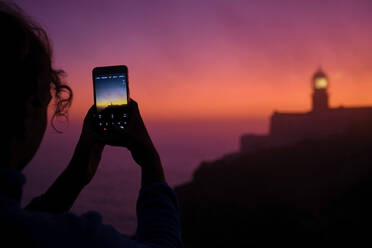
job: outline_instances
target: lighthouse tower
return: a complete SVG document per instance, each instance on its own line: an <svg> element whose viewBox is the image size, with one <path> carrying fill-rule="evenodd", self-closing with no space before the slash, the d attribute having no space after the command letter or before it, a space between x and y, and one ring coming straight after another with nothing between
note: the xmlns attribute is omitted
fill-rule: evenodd
<svg viewBox="0 0 372 248"><path fill-rule="evenodd" d="M312 107L312 111L317 112L321 111L328 110L329 106L329 97L327 89L329 84L327 75L320 69L313 75L312 80L313 93L312 98L313 98Z"/></svg>

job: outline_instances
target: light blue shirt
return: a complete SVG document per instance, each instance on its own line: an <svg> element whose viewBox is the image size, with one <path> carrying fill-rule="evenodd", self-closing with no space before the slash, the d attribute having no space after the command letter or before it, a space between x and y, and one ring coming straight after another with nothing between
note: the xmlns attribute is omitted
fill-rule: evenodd
<svg viewBox="0 0 372 248"><path fill-rule="evenodd" d="M25 182L25 176L21 173L15 170L0 168L0 231L5 239L0 240L0 245L2 248L6 240L14 243L8 247L16 247L15 244L25 244L29 247L65 247L69 248L76 247L86 247L90 248L95 247L148 247L182 247L181 230L178 203L174 192L166 183L154 183L141 189L137 203L137 216L138 222L136 236L136 241L122 234L115 230L112 226L102 224L102 218L100 214L92 211L79 216L69 212L57 214L53 213L24 210L20 205L22 193L22 189ZM37 206L39 199L35 198L30 204L34 204L33 209Z"/></svg>

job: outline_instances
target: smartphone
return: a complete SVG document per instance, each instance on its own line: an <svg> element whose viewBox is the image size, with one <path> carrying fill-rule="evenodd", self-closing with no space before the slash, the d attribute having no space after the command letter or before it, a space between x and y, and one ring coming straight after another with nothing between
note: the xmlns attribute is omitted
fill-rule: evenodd
<svg viewBox="0 0 372 248"><path fill-rule="evenodd" d="M124 129L127 125L129 116L128 115L127 106L129 101L128 72L127 66L123 65L119 65L117 66L112 66L96 67L92 70L94 94L94 100L96 111L97 128L105 131L115 126Z"/></svg>

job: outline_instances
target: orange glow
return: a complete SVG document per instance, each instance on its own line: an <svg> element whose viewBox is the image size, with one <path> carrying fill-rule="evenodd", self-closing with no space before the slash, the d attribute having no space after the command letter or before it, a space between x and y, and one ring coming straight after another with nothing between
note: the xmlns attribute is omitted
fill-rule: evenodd
<svg viewBox="0 0 372 248"><path fill-rule="evenodd" d="M138 102L145 120L235 120L249 118L267 120L273 111L310 111L313 86L311 80L314 72L321 66L329 78L328 90L331 107L365 105L372 105L372 49L371 17L368 4L356 1L344 2L351 8L336 4L325 4L321 0L291 3L271 0L269 4L247 1L236 3L226 1L226 5L210 4L203 5L200 1L186 1L181 4L172 4L166 1L160 4L108 5L104 13L97 7L89 11L71 12L70 5L61 4L57 9L52 3L33 13L34 5L29 4L29 11L32 16L40 17L41 23L45 25L53 43L57 67L65 69L68 75L67 79L74 91L74 101L71 111L71 118L81 120L93 102L91 71L96 66L127 64L129 71L129 95ZM123 15L123 9L132 15ZM65 20L70 20L69 26Z"/></svg>
<svg viewBox="0 0 372 248"><path fill-rule="evenodd" d="M111 105L117 105L115 106L125 105L127 104L127 100L125 99L123 100L114 101L108 102L97 102L97 107L100 108L104 108Z"/></svg>
<svg viewBox="0 0 372 248"><path fill-rule="evenodd" d="M145 118L156 120L169 119L214 119L263 118L267 119L274 110L287 111L305 111L310 110L312 88L310 86L311 75L317 67L298 68L298 72L290 71L286 73L267 75L264 70L259 73L262 78L239 75L232 76L230 75L225 78L211 76L211 79L200 79L196 77L189 80L194 82L178 80L176 88L171 88L156 86L158 81L160 86L161 76L155 82L153 78L147 78L143 76L131 75L130 84L131 97L137 101ZM372 92L372 84L367 84L372 81L372 73L357 75L350 72L340 73L331 67L325 71L328 73L332 86L329 90L330 96L330 105L334 107L341 105L347 106L362 105L372 105L372 100L369 92ZM71 75L70 81L76 95L71 112L71 116L82 116L93 103L93 91L89 77L74 80ZM153 81L153 86L149 88L146 82ZM213 68L209 68L210 75L214 74ZM75 85L74 81L86 83Z"/></svg>

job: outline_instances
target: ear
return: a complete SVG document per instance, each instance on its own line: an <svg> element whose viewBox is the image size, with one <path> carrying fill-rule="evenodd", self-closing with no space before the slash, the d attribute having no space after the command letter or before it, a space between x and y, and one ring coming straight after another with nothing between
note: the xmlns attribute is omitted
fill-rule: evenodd
<svg viewBox="0 0 372 248"><path fill-rule="evenodd" d="M13 168L21 169L25 167L35 154L39 146L44 135L47 124L47 105L41 103L40 98L34 96L30 96L24 103L23 112L23 116L19 118L19 122L14 129L14 133L11 140L11 149L12 153L10 159L11 159Z"/></svg>
<svg viewBox="0 0 372 248"><path fill-rule="evenodd" d="M27 121L30 119L33 119L35 116L35 111L36 113L41 106L41 102L39 97L37 96L29 96L25 103L25 106L24 111L25 109L24 116L24 120Z"/></svg>
<svg viewBox="0 0 372 248"><path fill-rule="evenodd" d="M37 97L31 96L29 96L25 102L23 107L23 111L20 113L24 115L19 119L20 123L18 123L17 128L16 128L14 137L16 142L21 142L25 139L27 135L27 131L31 128L29 128L30 121L34 118L35 114L35 109L38 104L38 100Z"/></svg>
<svg viewBox="0 0 372 248"><path fill-rule="evenodd" d="M35 95L31 96L29 96L27 100L25 102L24 111L24 115L22 121L24 123L20 123L20 128L19 132L17 132L20 136L17 135L17 138L21 138L23 139L30 135L29 133L34 131L33 130L35 125L38 125L38 120L43 117L42 115L44 114L43 105L41 100L39 96Z"/></svg>
<svg viewBox="0 0 372 248"><path fill-rule="evenodd" d="M26 103L32 105L34 107L40 107L42 104L42 102L39 96L31 96L28 102Z"/></svg>

